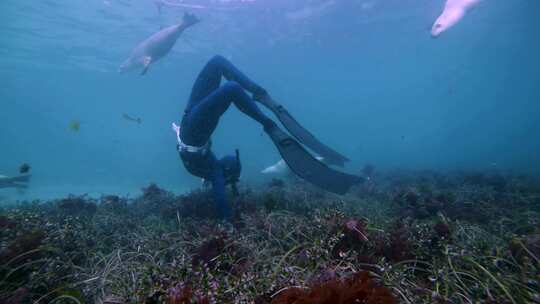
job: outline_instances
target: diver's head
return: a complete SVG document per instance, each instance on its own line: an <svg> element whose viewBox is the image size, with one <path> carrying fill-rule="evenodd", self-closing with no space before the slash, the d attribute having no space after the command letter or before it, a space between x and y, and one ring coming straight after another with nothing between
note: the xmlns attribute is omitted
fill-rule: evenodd
<svg viewBox="0 0 540 304"><path fill-rule="evenodd" d="M241 173L241 164L238 150L236 150L236 155L234 156L229 155L222 158L219 161L223 169L224 175L225 180L226 184L234 184L239 181Z"/></svg>

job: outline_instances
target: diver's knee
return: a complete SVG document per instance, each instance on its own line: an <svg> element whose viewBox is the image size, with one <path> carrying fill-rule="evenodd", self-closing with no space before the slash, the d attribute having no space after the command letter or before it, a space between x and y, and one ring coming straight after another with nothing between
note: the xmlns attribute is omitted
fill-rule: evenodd
<svg viewBox="0 0 540 304"><path fill-rule="evenodd" d="M223 89L229 94L236 94L242 91L243 90L240 84L235 81L228 81L223 85Z"/></svg>
<svg viewBox="0 0 540 304"><path fill-rule="evenodd" d="M208 64L212 65L213 66L223 66L226 61L225 57L224 57L221 55L215 55L209 60Z"/></svg>

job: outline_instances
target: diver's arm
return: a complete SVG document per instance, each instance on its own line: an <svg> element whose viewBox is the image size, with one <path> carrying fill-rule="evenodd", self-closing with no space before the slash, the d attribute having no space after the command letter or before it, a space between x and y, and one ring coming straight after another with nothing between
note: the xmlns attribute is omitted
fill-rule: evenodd
<svg viewBox="0 0 540 304"><path fill-rule="evenodd" d="M215 199L217 208L222 218L228 220L231 218L231 212L230 207L227 201L225 187L225 180L224 176L223 171L220 166L216 166L212 175L211 180Z"/></svg>

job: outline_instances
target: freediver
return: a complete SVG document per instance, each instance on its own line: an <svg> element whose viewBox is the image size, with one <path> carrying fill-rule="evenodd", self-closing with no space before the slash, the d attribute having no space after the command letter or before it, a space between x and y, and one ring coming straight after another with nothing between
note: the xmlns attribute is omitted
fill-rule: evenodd
<svg viewBox="0 0 540 304"><path fill-rule="evenodd" d="M316 139L298 124L283 107L272 100L266 90L251 80L225 58L218 55L209 60L196 78L185 110L180 125L172 124L177 140L177 148L186 170L193 175L204 179L212 185L219 215L226 220L231 220L231 209L226 197L226 185L231 185L233 192L237 194L236 184L239 180L241 172L241 164L238 149L236 154L217 159L211 148L211 136L216 128L221 117L227 110L232 103L242 112L260 124L275 144L284 160L294 173L314 184L329 191L341 194L345 193L351 185L361 182L362 178L334 170L319 161L308 152L295 140L280 129L274 121L262 112L254 101L258 101L272 110L291 133L296 137L305 137L305 133ZM225 84L221 85L221 78L228 80ZM312 142L303 142L310 147ZM252 93L252 97L248 96L247 92Z"/></svg>

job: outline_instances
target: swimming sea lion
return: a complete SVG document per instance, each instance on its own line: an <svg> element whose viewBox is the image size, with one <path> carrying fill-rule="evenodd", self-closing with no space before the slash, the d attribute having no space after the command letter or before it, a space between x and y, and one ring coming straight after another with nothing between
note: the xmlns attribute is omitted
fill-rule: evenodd
<svg viewBox="0 0 540 304"><path fill-rule="evenodd" d="M130 56L119 68L119 72L124 72L138 68L143 68L141 75L143 75L147 72L150 65L168 54L183 31L189 27L200 21L194 14L185 13L182 23L164 28L152 35L134 48Z"/></svg>
<svg viewBox="0 0 540 304"><path fill-rule="evenodd" d="M464 17L467 11L481 0L447 0L445 4L444 9L442 13L437 19L433 25L431 31L431 37L438 37L442 33L452 27Z"/></svg>

